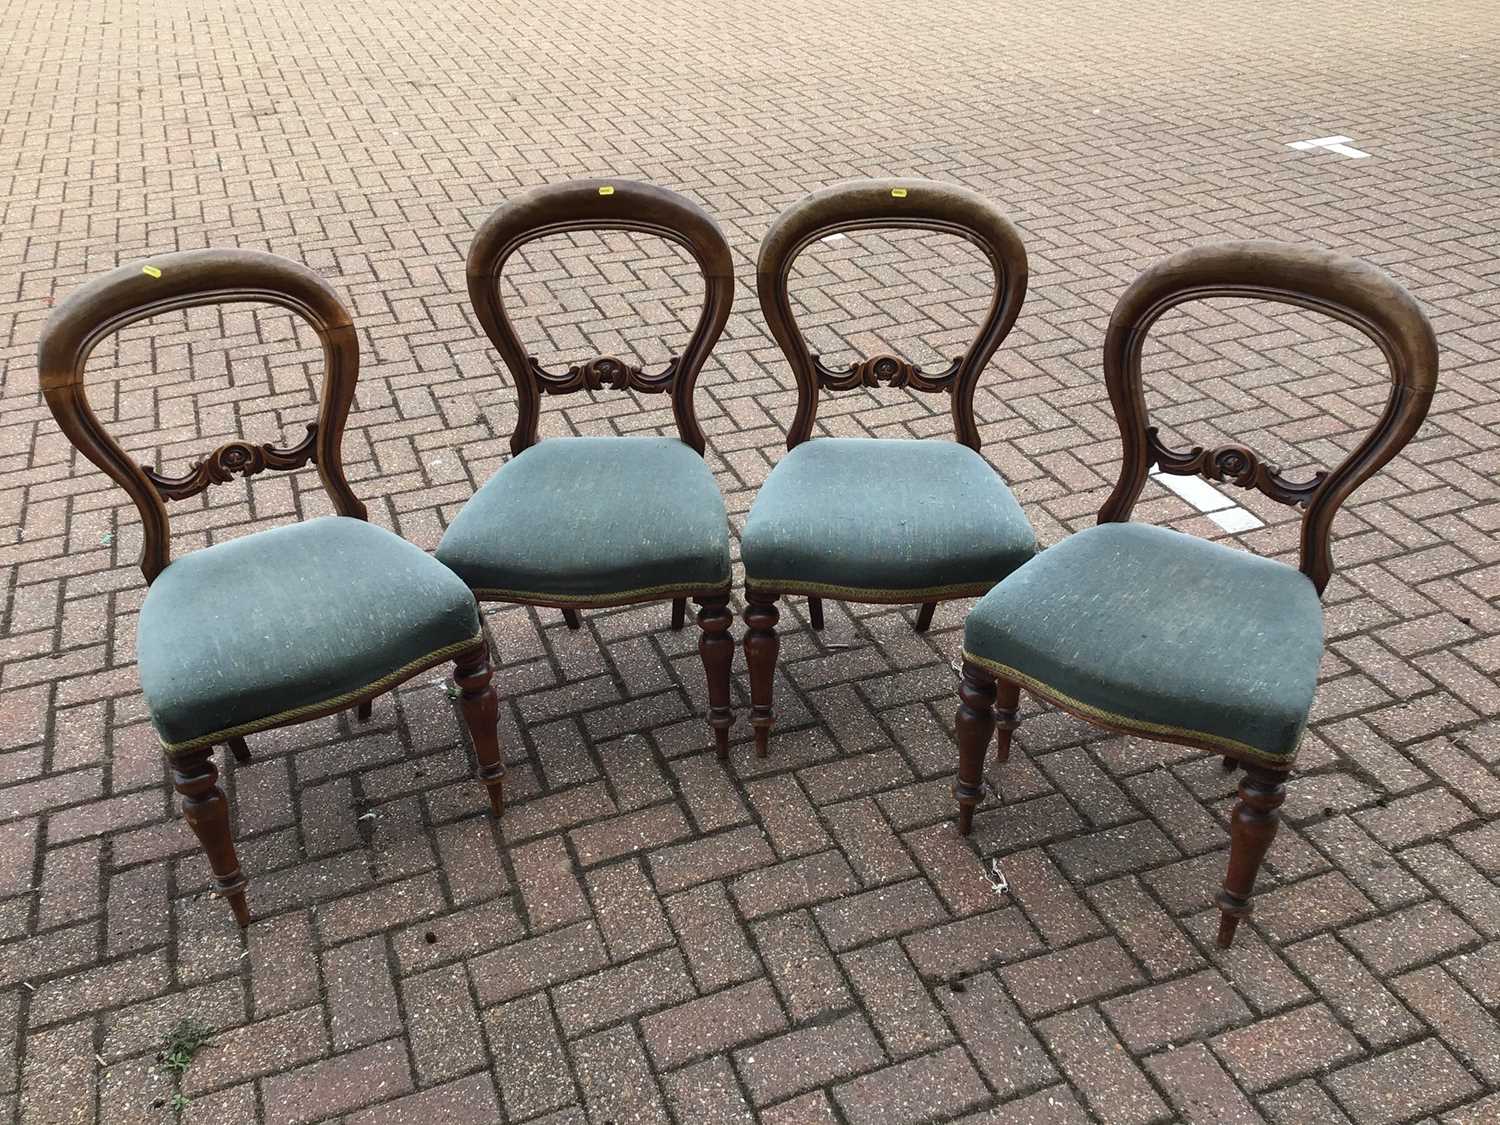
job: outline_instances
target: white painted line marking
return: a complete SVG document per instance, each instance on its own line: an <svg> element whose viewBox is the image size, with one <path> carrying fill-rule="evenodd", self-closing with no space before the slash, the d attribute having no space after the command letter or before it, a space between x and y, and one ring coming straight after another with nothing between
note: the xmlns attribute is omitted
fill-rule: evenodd
<svg viewBox="0 0 1500 1125"><path fill-rule="evenodd" d="M1234 507L1233 500L1199 477L1163 473L1158 470L1150 474L1160 484L1185 500L1199 512L1206 513Z"/></svg>
<svg viewBox="0 0 1500 1125"><path fill-rule="evenodd" d="M1235 534L1264 527L1263 523L1257 516L1245 509L1236 506L1229 509L1208 514L1210 519L1227 532Z"/></svg>
<svg viewBox="0 0 1500 1125"><path fill-rule="evenodd" d="M1287 143L1287 147L1300 151L1319 149L1339 154L1352 159L1368 158L1371 154L1350 145L1352 138L1340 135Z"/></svg>
<svg viewBox="0 0 1500 1125"><path fill-rule="evenodd" d="M1224 530L1234 534L1263 527L1263 522L1251 512L1239 506L1228 496L1200 477L1165 473L1153 468L1149 475L1162 486L1180 497L1199 512L1206 515Z"/></svg>
<svg viewBox="0 0 1500 1125"><path fill-rule="evenodd" d="M847 235L840 233L835 233L821 239L822 242L829 243L846 239Z"/></svg>

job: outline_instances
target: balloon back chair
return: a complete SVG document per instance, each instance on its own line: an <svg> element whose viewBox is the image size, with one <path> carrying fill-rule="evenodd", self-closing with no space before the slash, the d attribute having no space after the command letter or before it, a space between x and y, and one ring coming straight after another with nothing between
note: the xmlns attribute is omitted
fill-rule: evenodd
<svg viewBox="0 0 1500 1125"><path fill-rule="evenodd" d="M1143 273L1125 292L1111 316L1104 349L1105 379L1124 445L1120 478L1093 526L1040 553L975 605L966 622L957 729L961 760L955 789L961 832L970 832L974 808L983 797L982 764L991 731L999 726L997 760L1007 760L1020 689L1107 729L1221 753L1227 769L1244 766L1232 817L1228 874L1216 902L1221 912L1218 945L1228 947L1250 904L1253 883L1278 827L1285 782L1313 703L1323 645L1321 595L1332 573L1330 530L1339 506L1402 448L1422 424L1436 385L1438 356L1432 328L1413 299L1384 272L1337 253L1270 242L1207 245L1169 256ZM1364 333L1380 348L1390 368L1390 394L1377 423L1334 470L1291 481L1243 445L1170 450L1148 422L1140 368L1146 334L1163 313L1186 302L1214 297L1248 297L1296 305L1337 319ZM1295 567L1170 530L1127 521L1153 465L1164 474L1195 475L1256 490L1273 500L1302 509L1299 565Z"/></svg>
<svg viewBox="0 0 1500 1125"><path fill-rule="evenodd" d="M494 812L501 813L503 769L497 735L497 705L475 600L461 581L418 547L366 521L366 507L352 492L342 466L341 442L358 375L358 340L348 313L332 289L310 269L275 255L243 250L207 249L168 254L119 268L76 289L53 310L39 344L40 381L48 407L73 445L126 491L140 512L144 534L140 566L149 588L139 616L137 661L145 703L170 763L186 817L208 857L216 890L227 899L240 927L249 924L246 887L229 829L228 807L211 754L215 745L227 745L241 763L250 759L245 736L352 708L367 719L370 699L440 663L455 659L464 713ZM249 301L283 307L310 323L323 345L324 375L318 420L290 448L231 441L175 478L134 462L91 410L83 375L90 353L101 340L140 320L187 307ZM171 559L167 502L189 498L236 476L299 468L313 462L337 515L264 530Z"/></svg>
<svg viewBox="0 0 1500 1125"><path fill-rule="evenodd" d="M467 259L468 288L480 322L516 382L518 418L510 443L512 457L466 503L445 532L436 553L481 599L562 609L570 628L579 628L578 609L672 600L673 628L682 628L687 597L696 599L712 726L719 756L728 752L732 655L729 534L724 501L703 456L706 442L692 403L696 378L728 320L734 287L731 251L716 223L702 208L674 192L640 182L589 180L538 187L498 208L480 228ZM653 373L611 357L598 357L560 372L547 370L527 351L507 314L500 284L505 264L523 245L551 235L604 230L641 232L667 239L689 250L706 283L702 310L683 353ZM606 388L669 396L678 434L674 437L563 437L537 441L541 397Z"/></svg>
<svg viewBox="0 0 1500 1125"><path fill-rule="evenodd" d="M1028 273L1025 250L1016 229L989 200L964 188L922 179L858 180L812 193L791 206L771 226L759 251L757 286L762 311L797 380L798 402L784 456L762 486L746 520L741 543L746 576L745 640L757 753L765 756L773 720L772 695L778 649L776 601L782 594L808 595L812 628L822 630L822 598L877 604L921 604L915 629L925 631L939 600L979 596L1035 554L1035 533L1003 479L978 452L981 442L972 404L979 377L1013 325L1024 300ZM972 346L943 370L929 372L891 354L871 357L835 371L811 353L792 311L788 281L793 262L811 243L839 232L884 228L920 229L960 236L981 250L993 274L993 296ZM957 441L812 437L820 394L883 384L947 396Z"/></svg>

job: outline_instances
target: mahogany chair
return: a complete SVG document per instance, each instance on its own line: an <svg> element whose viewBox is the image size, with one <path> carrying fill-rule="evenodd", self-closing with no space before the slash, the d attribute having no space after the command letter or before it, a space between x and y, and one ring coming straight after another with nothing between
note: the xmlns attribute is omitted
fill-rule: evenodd
<svg viewBox="0 0 1500 1125"><path fill-rule="evenodd" d="M497 703L475 600L461 581L419 548L366 521L366 507L352 492L342 468L341 441L358 373L358 344L350 316L332 289L310 269L281 257L247 250L209 249L167 254L122 267L83 285L54 308L39 343L40 381L48 406L71 443L126 491L140 512L145 537L139 566L150 588L139 617L137 661L145 703L171 765L186 817L209 859L215 888L228 901L239 926L249 925L246 886L229 828L228 807L211 754L216 745L227 745L241 763L250 759L245 736L352 708L367 719L371 699L443 662L454 660L465 717L494 813L502 812L504 768L497 735ZM310 323L322 342L325 370L318 421L290 448L230 441L176 478L134 462L91 410L83 376L90 353L102 339L140 320L183 308L230 302L254 302L284 307ZM312 462L338 514L267 530L171 558L167 502L192 497L235 476L299 468Z"/></svg>
<svg viewBox="0 0 1500 1125"><path fill-rule="evenodd" d="M980 375L1013 325L1024 299L1028 274L1026 252L1014 227L989 200L960 186L916 179L855 180L812 193L791 206L773 223L760 249L756 282L762 311L797 380L798 406L787 439L788 454L772 470L755 499L742 534L742 556L746 572L745 651L749 668L757 755L765 756L773 720L772 695L777 655L778 598L786 594L808 595L812 628L823 628L822 598L877 604L921 604L914 627L925 632L939 600L979 596L1035 554L1035 532L1002 478L978 452L981 444L972 403ZM811 353L790 307L789 274L794 261L812 242L846 230L918 228L963 237L983 252L993 272L994 295L972 346L940 372L928 372L893 355L879 355L854 363L845 371L832 369ZM957 441L812 437L820 393L883 384L947 396Z"/></svg>
<svg viewBox="0 0 1500 1125"><path fill-rule="evenodd" d="M1438 356L1432 328L1414 300L1384 272L1337 253L1270 242L1200 246L1168 257L1143 273L1125 292L1113 313L1105 342L1104 373L1124 445L1120 478L1093 526L1044 551L981 599L967 618L957 723L960 763L956 787L961 832L970 833L974 808L983 797L982 766L990 732L999 727L997 759L1007 760L1022 686L1046 702L1108 729L1219 752L1227 769L1245 766L1232 816L1228 874L1216 902L1221 912L1218 945L1229 947L1239 921L1250 913L1253 884L1278 827L1285 783L1313 702L1323 645L1321 594L1332 573L1330 529L1339 505L1404 446L1422 423L1436 385ZM1335 318L1363 332L1379 346L1390 367L1391 391L1378 423L1335 469L1292 481L1241 444L1179 451L1166 447L1147 419L1140 360L1147 333L1163 313L1186 302L1212 297L1249 297L1296 305ZM1298 568L1170 530L1127 521L1153 464L1160 472L1234 483L1303 510Z"/></svg>
<svg viewBox="0 0 1500 1125"><path fill-rule="evenodd" d="M674 192L640 182L589 180L538 187L501 206L483 223L467 256L468 287L478 318L516 383L519 413L510 444L513 456L466 502L441 539L436 556L462 578L480 599L562 609L570 628L579 628L578 610L672 600L673 629L682 628L687 598L695 599L709 701L709 721L720 757L728 753L732 659L729 533L724 501L703 456L706 440L694 413L693 392L699 372L728 320L734 287L731 251L716 223L702 208ZM706 283L702 310L683 353L653 373L611 357L596 358L555 373L529 355L507 314L500 284L504 264L524 245L546 236L600 230L635 231L667 239L689 250ZM669 395L678 437L561 437L537 441L541 396L605 388Z"/></svg>

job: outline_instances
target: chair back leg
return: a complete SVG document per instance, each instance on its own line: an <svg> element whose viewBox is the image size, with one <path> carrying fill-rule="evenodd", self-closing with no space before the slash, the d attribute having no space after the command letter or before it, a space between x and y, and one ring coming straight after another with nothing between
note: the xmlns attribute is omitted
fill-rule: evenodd
<svg viewBox="0 0 1500 1125"><path fill-rule="evenodd" d="M996 763L1004 764L1009 761L1012 736L1020 724L1019 713L1020 685L1001 678L998 680L995 704L993 709L996 729Z"/></svg>
<svg viewBox="0 0 1500 1125"><path fill-rule="evenodd" d="M733 620L726 596L695 598L699 608L697 620L700 629L699 650L704 667L709 701L709 724L713 728L718 758L727 758L729 750L729 732L734 720L731 704L731 675L735 644L728 631Z"/></svg>
<svg viewBox="0 0 1500 1125"><path fill-rule="evenodd" d="M1279 827L1281 806L1285 798L1285 772L1247 764L1238 789L1239 798L1233 812L1231 826L1231 845L1228 872L1217 901L1221 914L1217 943L1220 948L1230 948L1240 920L1250 914L1252 907L1250 896L1259 870Z"/></svg>
<svg viewBox="0 0 1500 1125"><path fill-rule="evenodd" d="M960 700L955 719L955 729L959 745L959 768L953 792L959 804L959 831L963 836L971 833L974 810L983 797L983 763L995 723L996 677L986 669L966 660L962 668L959 691Z"/></svg>
<svg viewBox="0 0 1500 1125"><path fill-rule="evenodd" d="M250 919L246 899L247 881L242 872L229 828L228 802L218 783L218 771L212 759L213 747L206 747L175 756L172 761L174 786L183 798L183 815L198 838L212 870L215 891L227 899L236 921L241 928L247 927Z"/></svg>
<svg viewBox="0 0 1500 1125"><path fill-rule="evenodd" d="M685 626L687 603L687 598L673 598L672 603L672 609L671 628L675 631L680 630ZM699 598L699 605L703 604Z"/></svg>
<svg viewBox="0 0 1500 1125"><path fill-rule="evenodd" d="M775 629L779 616L775 594L748 590L746 607L743 614L747 629L743 642L751 684L751 719L754 729L756 754L761 758L767 756L769 736L773 723L772 696L779 644Z"/></svg>
<svg viewBox="0 0 1500 1125"><path fill-rule="evenodd" d="M807 601L811 627L815 631L822 631L825 627L822 597L810 596Z"/></svg>
<svg viewBox="0 0 1500 1125"><path fill-rule="evenodd" d="M930 627L937 606L937 602L927 602L921 604L914 626L914 631L918 633L926 633Z"/></svg>
<svg viewBox="0 0 1500 1125"><path fill-rule="evenodd" d="M473 648L461 653L455 661L455 679L461 691L460 700L463 714L474 747L477 765L476 776L486 786L492 811L498 818L504 811L503 785L505 766L499 743L498 726L498 698L492 683L493 672L486 643L482 640Z"/></svg>

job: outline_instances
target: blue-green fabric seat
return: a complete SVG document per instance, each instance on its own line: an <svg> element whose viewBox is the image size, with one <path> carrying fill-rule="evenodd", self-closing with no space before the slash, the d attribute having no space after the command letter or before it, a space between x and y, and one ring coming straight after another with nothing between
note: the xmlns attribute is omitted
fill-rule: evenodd
<svg viewBox="0 0 1500 1125"><path fill-rule="evenodd" d="M170 563L152 583L140 613L137 642L140 679L151 718L168 753L183 752L339 706L460 653L481 638L474 596L455 575L419 548L388 531L355 518L324 517L265 531L193 552Z"/></svg>
<svg viewBox="0 0 1500 1125"><path fill-rule="evenodd" d="M625 599L686 595L726 590L730 582L729 532L724 502L709 467L693 449L676 438L549 438L527 449L506 464L465 504L439 543L436 555L483 599L583 606Z"/></svg>
<svg viewBox="0 0 1500 1125"><path fill-rule="evenodd" d="M838 598L918 601L980 595L1033 556L1036 546L1034 531L1002 478L978 453L964 445L940 440L821 438L799 443L779 462L759 491L742 534L742 553L748 586L774 593L800 593Z"/></svg>
<svg viewBox="0 0 1500 1125"><path fill-rule="evenodd" d="M965 623L965 658L1104 723L1145 734L1192 739L1255 760L1285 767L1294 755L1312 705L1323 646L1323 609L1312 581L1292 567L1174 531L1139 523L1107 523L1084 530L1039 554L976 604Z"/></svg>

